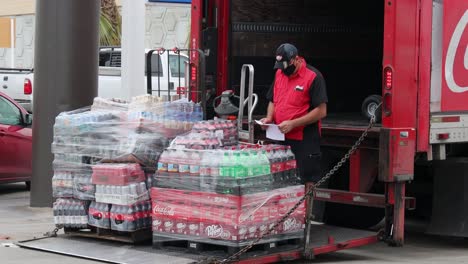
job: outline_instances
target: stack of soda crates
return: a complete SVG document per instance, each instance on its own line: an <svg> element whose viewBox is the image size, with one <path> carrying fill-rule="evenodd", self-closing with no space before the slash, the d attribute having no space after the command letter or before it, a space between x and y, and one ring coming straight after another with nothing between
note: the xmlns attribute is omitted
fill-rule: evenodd
<svg viewBox="0 0 468 264"><path fill-rule="evenodd" d="M99 164L93 166L92 182L96 187L96 201L91 203L88 216L89 225L104 229L109 229L118 232L134 232L143 229L148 229L151 225L151 208L146 181L145 174L139 164Z"/></svg>
<svg viewBox="0 0 468 264"><path fill-rule="evenodd" d="M273 145L250 147L242 145L218 150L167 149L160 157L151 192L153 210L153 237L155 242L161 242L161 238L203 241L207 243L235 246L239 246L264 234L300 200L304 193L304 186L300 184L297 172L295 157L288 146ZM270 233L269 238L278 240L293 237L297 238L303 235L305 211L303 203L284 223Z"/></svg>
<svg viewBox="0 0 468 264"><path fill-rule="evenodd" d="M145 229L149 230L151 224L150 205L148 186L150 186L156 163L160 155L174 137L190 130L194 122L202 119L201 107L191 102L178 102L170 103L155 97L145 96L132 99L131 108L125 103L96 98L92 107L62 113L56 117L54 128L54 138L52 146L54 174L52 179L53 195L57 200L54 204L54 220L57 226L64 226L70 229L86 229L93 227L125 232ZM84 224L84 214L87 220Z"/></svg>

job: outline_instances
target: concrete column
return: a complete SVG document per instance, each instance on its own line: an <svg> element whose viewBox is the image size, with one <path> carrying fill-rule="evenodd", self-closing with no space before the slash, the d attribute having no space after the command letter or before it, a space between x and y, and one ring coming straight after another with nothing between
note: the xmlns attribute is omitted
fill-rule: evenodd
<svg viewBox="0 0 468 264"><path fill-rule="evenodd" d="M122 0L122 37L121 41L122 45L122 69L121 73L122 79L121 94L125 94L129 98L139 95L146 94L145 77L144 73L145 47L145 0Z"/></svg>
<svg viewBox="0 0 468 264"><path fill-rule="evenodd" d="M99 30L99 22L100 0L36 0L36 18L34 72L33 92L34 104L33 111L34 115L33 128L33 172L30 203L32 207L44 207L51 206L53 199L52 195L51 180L53 175L51 145L53 138L53 125L56 117L60 112L75 109L92 104L93 99L97 94L98 62Z"/></svg>

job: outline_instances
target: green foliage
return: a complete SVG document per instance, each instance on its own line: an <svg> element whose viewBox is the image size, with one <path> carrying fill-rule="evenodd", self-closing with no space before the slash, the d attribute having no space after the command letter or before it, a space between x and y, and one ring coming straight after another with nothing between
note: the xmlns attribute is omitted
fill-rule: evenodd
<svg viewBox="0 0 468 264"><path fill-rule="evenodd" d="M112 25L114 25L109 16L105 13L101 11L100 20L100 45L103 46L120 46L121 32L121 21L118 21L118 26L116 27Z"/></svg>

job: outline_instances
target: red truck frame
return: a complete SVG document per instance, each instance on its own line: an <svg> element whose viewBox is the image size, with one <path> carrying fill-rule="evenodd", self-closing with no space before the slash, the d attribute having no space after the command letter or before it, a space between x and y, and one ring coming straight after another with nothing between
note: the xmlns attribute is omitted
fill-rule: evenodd
<svg viewBox="0 0 468 264"><path fill-rule="evenodd" d="M348 172L349 182L346 190L320 189L315 192L315 199L336 203L385 208L386 222L384 235L393 245L404 245L405 208L415 208L415 199L405 198L407 183L415 180L415 158L421 157L428 162L435 160L442 162L450 157L449 148L457 148L468 142L468 2L461 0L441 1L423 0L381 0L383 4L383 45L381 69L382 122L380 126L371 130L367 139L350 159ZM214 72L207 84L211 82L218 95L232 85L232 75L238 73L232 70L232 8L236 1L212 0L192 0L191 27L190 42L191 48L204 50L207 57L215 57L215 69L210 69L207 62L207 73ZM353 144L363 131L363 127L345 124L328 125L325 121L322 130L323 146L347 148ZM380 194L368 194L369 186L379 181L384 187ZM196 62L199 54L191 53L191 59ZM207 30L215 31L215 35L204 35ZM191 83L192 89L197 90L197 83ZM438 199L438 194L434 193L434 199ZM340 249L335 243L330 245ZM361 240L353 245L362 244ZM192 73L198 70L192 68Z"/></svg>

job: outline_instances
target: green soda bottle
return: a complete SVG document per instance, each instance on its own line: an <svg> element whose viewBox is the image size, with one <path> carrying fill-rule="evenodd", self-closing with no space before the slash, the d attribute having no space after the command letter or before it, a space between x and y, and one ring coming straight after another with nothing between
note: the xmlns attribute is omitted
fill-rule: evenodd
<svg viewBox="0 0 468 264"><path fill-rule="evenodd" d="M225 151L220 165L220 179L219 177L220 182L219 184L221 188L220 192L224 194L231 194L232 192L231 184L231 180L233 176L233 167L231 153L227 151Z"/></svg>

